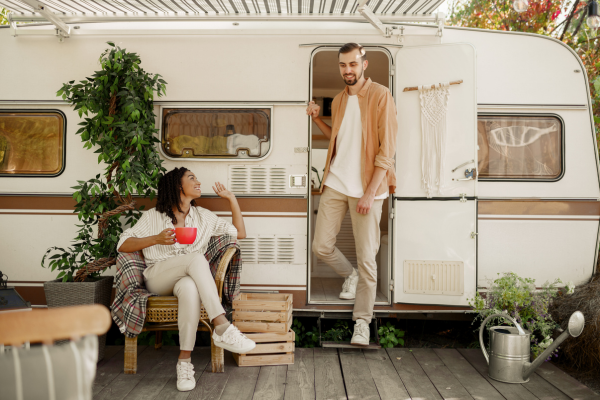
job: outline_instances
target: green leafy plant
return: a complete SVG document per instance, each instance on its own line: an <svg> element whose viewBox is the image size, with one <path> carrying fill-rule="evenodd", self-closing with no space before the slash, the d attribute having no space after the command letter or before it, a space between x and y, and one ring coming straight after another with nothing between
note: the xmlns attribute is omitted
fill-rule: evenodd
<svg viewBox="0 0 600 400"><path fill-rule="evenodd" d="M334 327L324 332L322 336L323 340L328 341L333 341L337 342L350 341L352 336L352 332L349 327L347 320L337 320Z"/></svg>
<svg viewBox="0 0 600 400"><path fill-rule="evenodd" d="M477 319L483 320L491 315L505 312L512 317L524 328L531 332L532 353L537 357L547 347L554 341L551 337L554 330L560 326L552 318L548 310L552 299L557 296L559 289L558 284L562 283L559 278L552 283L546 282L540 289L536 289L535 282L532 278L523 278L512 272L507 272L492 282L485 297L477 293L474 299L468 299L470 304L478 314ZM498 325L511 324L503 318L494 318L488 323L488 327Z"/></svg>
<svg viewBox="0 0 600 400"><path fill-rule="evenodd" d="M403 339L405 332L401 330L396 328L388 321L385 325L378 327L378 333L381 347L388 348L394 347L395 345L404 346L404 339Z"/></svg>
<svg viewBox="0 0 600 400"><path fill-rule="evenodd" d="M297 347L308 348L313 348L319 345L319 332L316 326L313 326L310 330L305 327L298 319L294 319L292 326L292 328L295 333L295 342Z"/></svg>
<svg viewBox="0 0 600 400"><path fill-rule="evenodd" d="M114 264L117 253L116 245L122 232L121 216L125 217L125 226L131 226L140 218L142 206L137 210L133 195L153 198L161 173L165 171L155 146L160 141L156 136L155 118L153 102L155 93L159 96L165 94L166 82L157 74L149 74L142 68L139 56L108 42L109 48L102 53L99 60L101 69L89 77L76 83L72 81L64 84L57 94L70 103L83 119L77 132L84 143L83 147L98 154L98 163L105 163L104 172L87 181L79 181L72 198L76 201L75 212L82 223L72 246L66 249L57 247L49 248L41 261L43 268L48 257L48 267L59 272L57 277L67 281L84 281L88 275L94 279L107 268ZM93 236L97 228L97 238Z"/></svg>
<svg viewBox="0 0 600 400"><path fill-rule="evenodd" d="M321 187L322 181L322 177L321 179L319 171L315 168L315 167L311 167L311 170L316 173L318 181L319 181L319 188Z"/></svg>

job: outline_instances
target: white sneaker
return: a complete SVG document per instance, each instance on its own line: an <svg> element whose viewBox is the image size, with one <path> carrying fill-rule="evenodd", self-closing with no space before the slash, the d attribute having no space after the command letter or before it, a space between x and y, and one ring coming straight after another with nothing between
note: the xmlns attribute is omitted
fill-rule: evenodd
<svg viewBox="0 0 600 400"><path fill-rule="evenodd" d="M342 291L339 296L340 299L351 300L355 299L357 285L358 283L358 274L356 269L353 269L353 273L346 278L342 287Z"/></svg>
<svg viewBox="0 0 600 400"><path fill-rule="evenodd" d="M369 325L366 321L362 319L358 319L355 324L353 336L351 340L351 345L358 345L365 346L369 345L370 334L370 330Z"/></svg>
<svg viewBox="0 0 600 400"><path fill-rule="evenodd" d="M215 345L231 352L244 354L254 349L256 345L255 342L248 338L237 329L232 323L222 335L218 335L214 329L212 338Z"/></svg>
<svg viewBox="0 0 600 400"><path fill-rule="evenodd" d="M177 389L180 391L190 391L195 388L196 382L194 376L194 368L192 363L182 362L177 364Z"/></svg>

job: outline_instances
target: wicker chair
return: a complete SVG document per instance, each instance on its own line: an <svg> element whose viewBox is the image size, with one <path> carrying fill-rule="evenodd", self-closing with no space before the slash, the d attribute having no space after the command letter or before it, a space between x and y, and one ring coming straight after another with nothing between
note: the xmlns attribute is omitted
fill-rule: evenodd
<svg viewBox="0 0 600 400"><path fill-rule="evenodd" d="M145 322L142 331L156 331L155 349L160 349L162 346L162 331L167 331L178 330L177 320L178 314L178 299L174 296L154 296L148 298ZM211 333L211 350L212 372L224 372L224 354L223 349L215 346L212 340L212 330L208 315L203 305L201 307L198 331L207 331ZM137 337L132 338L125 337L125 347L124 374L135 374L137 370ZM228 248L222 257L215 276L215 280L220 300L222 299L222 295L223 283L228 266L237 249L234 248Z"/></svg>

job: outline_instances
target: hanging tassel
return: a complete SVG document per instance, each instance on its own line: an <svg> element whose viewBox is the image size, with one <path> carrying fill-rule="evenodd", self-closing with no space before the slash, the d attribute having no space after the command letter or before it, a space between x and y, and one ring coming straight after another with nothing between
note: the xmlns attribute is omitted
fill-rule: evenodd
<svg viewBox="0 0 600 400"><path fill-rule="evenodd" d="M430 86L420 86L419 91L421 110L422 148L421 167L421 174L422 186L426 193L428 199L437 193L442 195L445 187L444 177L445 163L444 164L446 143L446 126L447 108L449 96L449 82L439 83L433 90Z"/></svg>

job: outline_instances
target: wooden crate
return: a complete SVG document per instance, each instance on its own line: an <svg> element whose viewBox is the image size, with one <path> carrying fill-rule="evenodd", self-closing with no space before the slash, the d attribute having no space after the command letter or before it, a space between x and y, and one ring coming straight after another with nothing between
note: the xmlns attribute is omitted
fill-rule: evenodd
<svg viewBox="0 0 600 400"><path fill-rule="evenodd" d="M269 332L283 334L289 331L292 325L292 305L293 299L292 294L272 294L250 293L241 293L233 300L233 317L234 325L242 332L265 333Z"/></svg>
<svg viewBox="0 0 600 400"><path fill-rule="evenodd" d="M238 366L256 366L283 365L294 364L295 334L293 330L289 330L288 332L283 334L279 333L258 333L246 334L246 336L256 342L256 346L251 352L244 354L239 354L233 353L234 358Z"/></svg>

